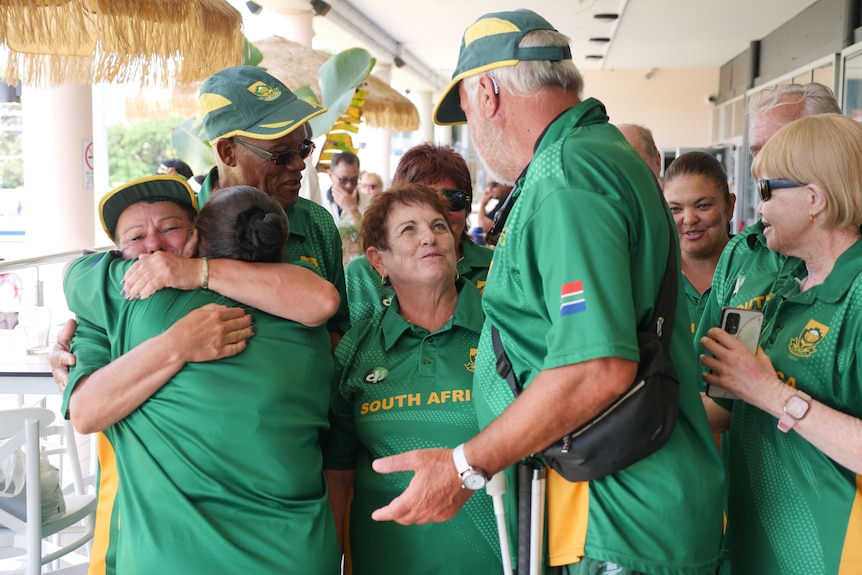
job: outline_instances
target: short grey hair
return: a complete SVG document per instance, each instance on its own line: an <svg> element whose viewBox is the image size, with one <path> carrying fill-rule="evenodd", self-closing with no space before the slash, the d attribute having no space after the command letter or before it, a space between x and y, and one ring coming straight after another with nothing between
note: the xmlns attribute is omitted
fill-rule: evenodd
<svg viewBox="0 0 862 575"><path fill-rule="evenodd" d="M616 127L620 128L624 126L630 126L635 129L644 144L646 152L651 160L656 163L660 163L661 156L655 143L652 131L644 126L637 124L621 124Z"/></svg>
<svg viewBox="0 0 862 575"><path fill-rule="evenodd" d="M782 106L802 104L802 117L828 113L836 113L841 114L841 110L832 90L823 84L817 83L807 83L805 84L788 84L780 85L763 90L751 108L751 116L760 115Z"/></svg>
<svg viewBox="0 0 862 575"><path fill-rule="evenodd" d="M493 77L499 87L505 87L508 91L521 96L527 96L543 88L553 88L574 89L580 97L583 90L583 77L571 59L557 61L540 60L528 61L521 61L514 66L501 67L463 79L462 82L472 108L478 103L478 94L477 87L481 76L486 75ZM569 46L570 41L568 37L554 30L535 30L526 34L518 46L522 47Z"/></svg>

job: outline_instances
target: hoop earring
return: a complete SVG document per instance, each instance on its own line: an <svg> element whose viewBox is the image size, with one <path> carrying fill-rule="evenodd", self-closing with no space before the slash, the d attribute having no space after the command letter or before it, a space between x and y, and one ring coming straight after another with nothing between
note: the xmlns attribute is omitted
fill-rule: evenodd
<svg viewBox="0 0 862 575"><path fill-rule="evenodd" d="M388 287L390 284L387 276L383 275L381 277L381 285L384 287Z"/></svg>
<svg viewBox="0 0 862 575"><path fill-rule="evenodd" d="M460 274L456 267L456 274L455 281L457 282L460 278Z"/></svg>
<svg viewBox="0 0 862 575"><path fill-rule="evenodd" d="M815 219L813 214L810 214L809 217L810 223L812 223L813 224Z"/></svg>

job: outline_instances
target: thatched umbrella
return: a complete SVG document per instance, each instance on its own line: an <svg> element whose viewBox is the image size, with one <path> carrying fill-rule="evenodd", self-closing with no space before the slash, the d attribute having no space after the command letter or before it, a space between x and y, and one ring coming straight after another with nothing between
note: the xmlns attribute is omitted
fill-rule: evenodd
<svg viewBox="0 0 862 575"><path fill-rule="evenodd" d="M0 40L9 50L5 79L12 85L23 79L26 84L45 87L68 83L127 82L139 80L142 85L151 84L164 85L197 82L225 67L241 63L243 53L242 16L224 0L1 0L0 5Z"/></svg>
<svg viewBox="0 0 862 575"><path fill-rule="evenodd" d="M308 84L319 99L318 71L320 67L331 56L325 52L311 49L300 44L277 36L254 42L263 55L262 66L292 89ZM413 131L419 128L419 114L411 101L378 78L372 75L366 79L367 96L362 111L367 126L402 131ZM166 118L172 115L193 116L198 114L196 86L173 89L169 97L164 91L149 90L140 92L126 100L126 116L131 120Z"/></svg>

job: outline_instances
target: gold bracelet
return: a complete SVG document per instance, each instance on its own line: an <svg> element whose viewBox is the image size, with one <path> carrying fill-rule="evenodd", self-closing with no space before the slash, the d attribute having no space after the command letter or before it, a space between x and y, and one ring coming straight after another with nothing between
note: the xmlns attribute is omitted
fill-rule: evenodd
<svg viewBox="0 0 862 575"><path fill-rule="evenodd" d="M208 261L207 257L201 257L202 267L202 275L201 288L207 291L208 287L209 275L209 270Z"/></svg>

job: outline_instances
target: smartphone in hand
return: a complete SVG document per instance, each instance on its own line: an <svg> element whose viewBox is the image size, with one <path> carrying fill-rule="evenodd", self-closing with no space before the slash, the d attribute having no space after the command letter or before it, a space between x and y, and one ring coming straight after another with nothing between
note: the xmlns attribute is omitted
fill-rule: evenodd
<svg viewBox="0 0 862 575"><path fill-rule="evenodd" d="M722 311L720 326L723 330L732 335L746 347L752 354L756 354L759 342L763 318L763 313L758 310L754 310L725 307ZM739 399L736 395L718 386L706 384L706 395L713 398L734 399Z"/></svg>

